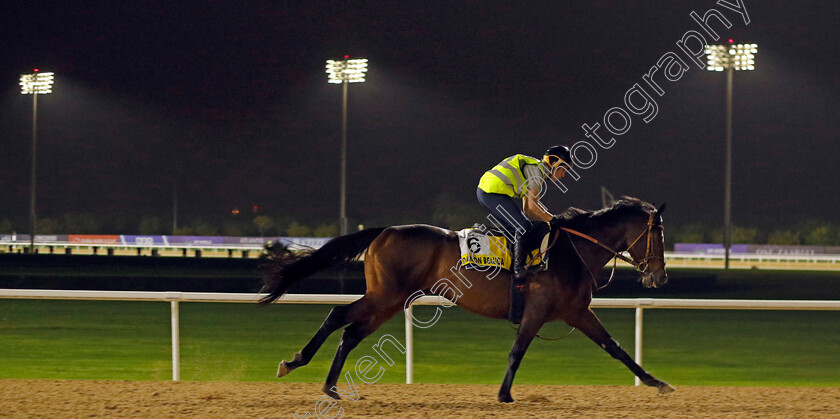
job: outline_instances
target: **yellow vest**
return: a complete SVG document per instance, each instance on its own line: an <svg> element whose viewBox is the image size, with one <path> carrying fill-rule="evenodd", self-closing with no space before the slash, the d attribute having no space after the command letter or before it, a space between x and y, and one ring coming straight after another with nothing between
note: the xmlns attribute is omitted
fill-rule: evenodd
<svg viewBox="0 0 840 419"><path fill-rule="evenodd" d="M478 188L488 193L494 193L501 194L517 198L521 198L525 195L523 192L523 187L526 183L526 179L523 171L525 165L539 165L540 160L524 155L518 154L507 158L482 175L479 182Z"/></svg>

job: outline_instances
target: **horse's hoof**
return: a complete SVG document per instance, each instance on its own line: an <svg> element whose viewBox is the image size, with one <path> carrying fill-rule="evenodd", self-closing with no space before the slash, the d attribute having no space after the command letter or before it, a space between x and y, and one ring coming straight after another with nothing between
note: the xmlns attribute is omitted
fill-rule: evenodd
<svg viewBox="0 0 840 419"><path fill-rule="evenodd" d="M279 364L277 372L277 378L280 378L288 374L291 370L288 366L287 362L284 360L279 363Z"/></svg>
<svg viewBox="0 0 840 419"><path fill-rule="evenodd" d="M515 401L510 394L499 394L497 400L501 403L511 403Z"/></svg>
<svg viewBox="0 0 840 419"><path fill-rule="evenodd" d="M658 388L659 394L667 394L671 393L675 391L675 388L668 384L664 382L659 382L661 383L657 386Z"/></svg>
<svg viewBox="0 0 840 419"><path fill-rule="evenodd" d="M340 400L341 398L338 393L332 390L332 388L336 388L334 386L330 386L330 387L325 386L322 388L322 392L326 394L328 396L336 400Z"/></svg>

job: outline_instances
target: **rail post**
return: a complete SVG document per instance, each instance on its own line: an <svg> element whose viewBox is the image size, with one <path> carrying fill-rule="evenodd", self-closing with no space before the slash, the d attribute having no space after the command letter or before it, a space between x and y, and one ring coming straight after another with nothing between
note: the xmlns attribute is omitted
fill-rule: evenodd
<svg viewBox="0 0 840 419"><path fill-rule="evenodd" d="M643 309L639 304L635 308L635 338L634 355L635 361L640 367L642 364L643 329ZM641 386L641 381L637 375L634 379L635 386Z"/></svg>
<svg viewBox="0 0 840 419"><path fill-rule="evenodd" d="M175 300L170 301L171 307L171 329L172 351L172 381L180 381L180 354L179 331L179 302Z"/></svg>
<svg viewBox="0 0 840 419"><path fill-rule="evenodd" d="M405 315L405 328L406 350L406 384L413 384L413 349L414 345L413 340L413 327L412 323L413 309L413 305L411 305L404 311Z"/></svg>

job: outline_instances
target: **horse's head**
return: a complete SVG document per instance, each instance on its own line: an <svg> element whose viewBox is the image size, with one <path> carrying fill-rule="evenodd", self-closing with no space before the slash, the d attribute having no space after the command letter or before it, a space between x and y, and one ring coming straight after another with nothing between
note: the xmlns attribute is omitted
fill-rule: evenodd
<svg viewBox="0 0 840 419"><path fill-rule="evenodd" d="M625 237L627 241L628 251L632 258L637 269L641 274L640 282L646 287L658 287L665 284L668 278L665 266L664 249L664 229L661 216L665 209L664 203L657 208L650 204L643 205L645 212L638 217L634 227L628 228Z"/></svg>
<svg viewBox="0 0 840 419"><path fill-rule="evenodd" d="M570 208L552 220L552 228L564 230L568 233L576 236L581 240L587 240L609 251L612 255L606 254L600 249L597 253L581 252L570 235L570 243L579 258L585 263L598 261L600 268L613 257L620 258L634 265L641 274L640 280L645 287L658 287L665 284L668 279L665 267L664 250L664 232L661 215L665 209L664 204L657 208L653 205L635 198L624 196L611 207L595 211L586 211L575 208ZM629 252L631 258L622 255L623 250ZM596 258L609 256L600 261Z"/></svg>

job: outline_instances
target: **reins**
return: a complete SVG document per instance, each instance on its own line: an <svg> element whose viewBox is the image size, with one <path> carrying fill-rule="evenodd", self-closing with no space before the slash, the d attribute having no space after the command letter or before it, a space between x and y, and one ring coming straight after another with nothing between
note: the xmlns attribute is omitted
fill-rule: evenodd
<svg viewBox="0 0 840 419"><path fill-rule="evenodd" d="M576 329L576 327L572 327L570 331L565 335L557 337L544 337L539 334L540 333L535 334L535 337L541 340L550 341L559 340L564 339L570 336ZM509 323L507 324L514 330L518 332L519 328L518 326L514 326L513 324Z"/></svg>
<svg viewBox="0 0 840 419"><path fill-rule="evenodd" d="M637 264L632 259L625 256L606 245L602 243L598 240L584 233L565 227L561 227L560 229L572 234L576 235L598 245L608 251L614 254L614 258L618 258L634 266ZM640 235L637 239L633 244L642 236ZM646 232L642 232L643 235ZM633 247L632 243L630 247Z"/></svg>
<svg viewBox="0 0 840 419"><path fill-rule="evenodd" d="M656 258L651 251L651 233L653 226L653 219L654 213L650 213L647 225L647 229L643 230L624 251L628 251L636 245L643 235L647 234L645 257L641 262L637 262L631 258L627 257L591 236L573 229L563 227L559 228L566 232L570 242L578 257L584 264L589 272L594 284L596 291L606 288L613 280L618 258L634 266L639 272L643 273L647 271L650 260ZM582 256L573 241L570 233L594 243L613 254L613 267L609 279L603 286L599 286L596 277L584 260Z"/></svg>

